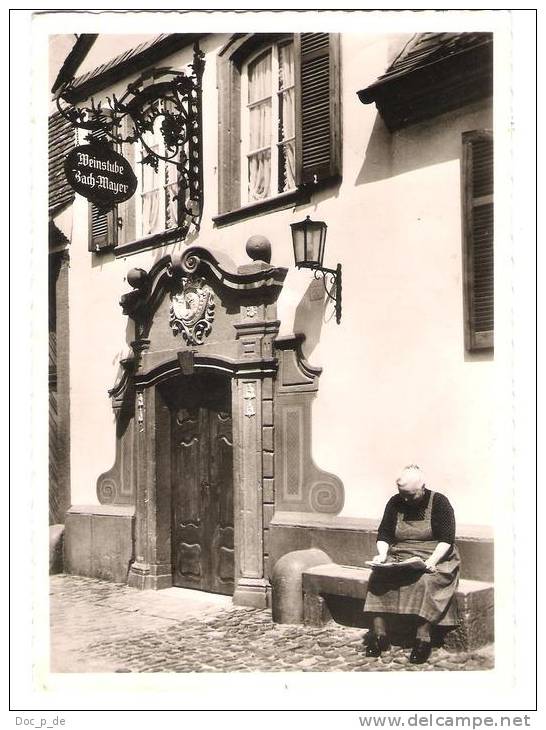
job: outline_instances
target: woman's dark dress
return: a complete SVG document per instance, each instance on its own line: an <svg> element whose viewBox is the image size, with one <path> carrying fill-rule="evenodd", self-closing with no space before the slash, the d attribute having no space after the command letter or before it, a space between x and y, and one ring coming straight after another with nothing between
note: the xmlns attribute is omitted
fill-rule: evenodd
<svg viewBox="0 0 546 730"><path fill-rule="evenodd" d="M434 573L425 573L413 570L373 570L370 578L364 611L376 614L398 614L415 615L440 626L452 626L458 623L457 607L454 598L458 586L460 565L459 552L454 544L455 523L451 506L445 496L426 489L422 502L417 506L405 504L399 494L390 499L378 532L378 540L389 542L387 562L396 562L416 555L425 560L431 555L439 542L448 542L453 546L438 563Z"/></svg>

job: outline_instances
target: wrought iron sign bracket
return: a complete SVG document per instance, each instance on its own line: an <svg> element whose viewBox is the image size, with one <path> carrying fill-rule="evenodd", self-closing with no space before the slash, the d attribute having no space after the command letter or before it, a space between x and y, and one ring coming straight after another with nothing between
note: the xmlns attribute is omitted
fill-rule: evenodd
<svg viewBox="0 0 546 730"><path fill-rule="evenodd" d="M178 203L178 224L185 236L192 224L198 231L202 215L203 203L202 137L202 77L204 69L204 55L196 41L193 51L193 61L189 66L190 72L175 70L169 67L150 69L129 85L121 97L115 95L107 96L105 101L96 102L92 97L86 104L76 105L77 90L72 81L66 83L57 91L56 102L59 113L75 127L89 132L87 140L109 144L114 147L124 144L140 143L144 153L139 163L149 165L157 172L160 161L172 165L176 172L173 181L178 182L178 191L174 198ZM151 147L147 135L155 131L160 133L163 144L157 149Z"/></svg>

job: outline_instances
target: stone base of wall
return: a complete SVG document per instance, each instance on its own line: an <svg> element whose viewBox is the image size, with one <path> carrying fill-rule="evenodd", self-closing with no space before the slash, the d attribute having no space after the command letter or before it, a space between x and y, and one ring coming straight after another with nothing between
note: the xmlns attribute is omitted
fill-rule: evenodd
<svg viewBox="0 0 546 730"><path fill-rule="evenodd" d="M66 515L64 538L64 569L67 573L100 579L118 583L126 583L130 565L134 557L134 520L135 510L133 506L110 505L95 505L91 506L72 506Z"/></svg>

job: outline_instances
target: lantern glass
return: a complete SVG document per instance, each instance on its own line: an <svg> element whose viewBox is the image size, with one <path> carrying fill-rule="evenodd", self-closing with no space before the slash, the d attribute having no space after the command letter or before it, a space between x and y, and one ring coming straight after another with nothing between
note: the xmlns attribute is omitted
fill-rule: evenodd
<svg viewBox="0 0 546 730"><path fill-rule="evenodd" d="M294 251L295 265L299 268L303 267L312 268L321 268L324 256L324 252L327 227L326 223L319 221L312 221L308 215L305 220L299 223L291 224Z"/></svg>

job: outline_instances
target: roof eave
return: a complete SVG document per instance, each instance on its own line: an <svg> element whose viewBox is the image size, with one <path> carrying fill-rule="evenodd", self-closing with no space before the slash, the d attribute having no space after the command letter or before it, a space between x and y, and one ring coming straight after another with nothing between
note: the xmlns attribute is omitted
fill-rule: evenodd
<svg viewBox="0 0 546 730"><path fill-rule="evenodd" d="M491 56L492 62L492 40L488 39L475 45L418 67L398 74L385 74L367 87L356 92L362 104L370 104L377 100L378 95L383 98L388 94L391 87L395 88L400 82L404 82L424 73L430 76L440 76L452 69L456 69L459 64L465 62L469 57L477 55L482 56Z"/></svg>
<svg viewBox="0 0 546 730"><path fill-rule="evenodd" d="M55 94L60 87L67 82L73 79L75 74L96 40L98 34L81 34L77 39L74 45L68 54L56 78L50 93Z"/></svg>
<svg viewBox="0 0 546 730"><path fill-rule="evenodd" d="M493 61L491 45L482 44L464 52L412 70L406 74L382 80L356 93L363 104L375 103L388 129L392 132L414 123L417 123L492 95Z"/></svg>
<svg viewBox="0 0 546 730"><path fill-rule="evenodd" d="M95 75L91 75L89 79L75 85L62 92L62 98L71 103L76 103L88 98L99 91L105 89L124 78L140 71L171 54L194 43L209 34L203 33L188 33L186 34L171 34L161 41L128 59L108 68L103 72Z"/></svg>

